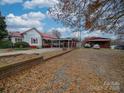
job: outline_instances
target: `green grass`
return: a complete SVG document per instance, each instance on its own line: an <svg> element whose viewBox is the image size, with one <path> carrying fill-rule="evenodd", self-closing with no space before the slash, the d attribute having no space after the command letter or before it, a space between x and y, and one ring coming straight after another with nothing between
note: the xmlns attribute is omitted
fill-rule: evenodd
<svg viewBox="0 0 124 93"><path fill-rule="evenodd" d="M22 50L28 50L32 48L12 48L17 51Z"/></svg>

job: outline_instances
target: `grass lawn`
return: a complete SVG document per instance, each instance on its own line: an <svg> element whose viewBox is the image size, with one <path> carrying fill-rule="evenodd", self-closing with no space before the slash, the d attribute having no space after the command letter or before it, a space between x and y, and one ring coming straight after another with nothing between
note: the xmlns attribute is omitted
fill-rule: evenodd
<svg viewBox="0 0 124 93"><path fill-rule="evenodd" d="M22 50L30 50L32 48L13 48L13 50L17 51Z"/></svg>

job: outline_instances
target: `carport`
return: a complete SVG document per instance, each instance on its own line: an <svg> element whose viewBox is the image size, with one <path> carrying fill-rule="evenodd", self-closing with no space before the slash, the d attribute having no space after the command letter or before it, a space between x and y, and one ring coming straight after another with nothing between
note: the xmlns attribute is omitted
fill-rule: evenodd
<svg viewBox="0 0 124 93"><path fill-rule="evenodd" d="M107 38L97 37L88 37L87 39L86 37L83 43L84 44L88 43L92 46L96 44L99 44L101 48L110 48L111 39Z"/></svg>

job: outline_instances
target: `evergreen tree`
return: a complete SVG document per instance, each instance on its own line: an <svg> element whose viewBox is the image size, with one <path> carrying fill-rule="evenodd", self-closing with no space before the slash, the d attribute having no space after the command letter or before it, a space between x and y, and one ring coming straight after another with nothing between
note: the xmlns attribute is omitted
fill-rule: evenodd
<svg viewBox="0 0 124 93"><path fill-rule="evenodd" d="M7 26L5 21L5 17L2 16L0 11L0 40L1 40L6 37L7 37L8 33L6 29Z"/></svg>

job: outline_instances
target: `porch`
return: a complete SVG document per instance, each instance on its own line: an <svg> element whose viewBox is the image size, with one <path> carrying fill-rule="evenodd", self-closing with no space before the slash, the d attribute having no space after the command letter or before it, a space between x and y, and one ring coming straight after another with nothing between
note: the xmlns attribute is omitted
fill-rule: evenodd
<svg viewBox="0 0 124 93"><path fill-rule="evenodd" d="M43 39L42 42L42 48L72 48L76 47L76 45L77 41L73 39Z"/></svg>

